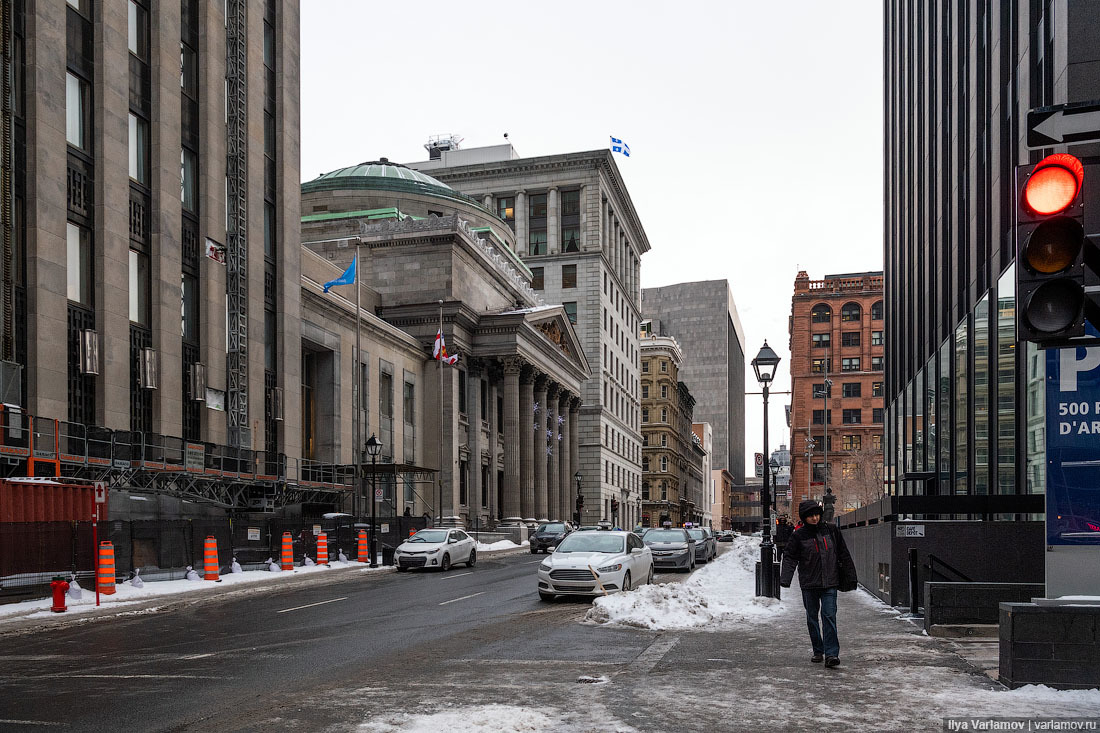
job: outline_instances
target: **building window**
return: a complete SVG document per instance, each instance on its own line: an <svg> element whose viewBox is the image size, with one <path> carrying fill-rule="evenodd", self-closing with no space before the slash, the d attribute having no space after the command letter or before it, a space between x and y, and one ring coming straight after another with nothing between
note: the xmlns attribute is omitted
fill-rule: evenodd
<svg viewBox="0 0 1100 733"><path fill-rule="evenodd" d="M544 229L537 231L531 231L529 234L529 255L545 255L547 251L547 233Z"/></svg>
<svg viewBox="0 0 1100 733"><path fill-rule="evenodd" d="M571 253L579 252L580 232L578 227L563 228L561 235L561 242L562 252Z"/></svg>
<svg viewBox="0 0 1100 733"><path fill-rule="evenodd" d="M574 265L563 265L561 269L561 274L562 288L576 288L577 284L577 265L573 264Z"/></svg>
<svg viewBox="0 0 1100 733"><path fill-rule="evenodd" d="M811 360L811 373L825 373L827 369L831 369L831 359L817 358Z"/></svg>
<svg viewBox="0 0 1100 733"><path fill-rule="evenodd" d="M580 193L578 189L571 191L565 191L561 192L561 216L577 216L580 212Z"/></svg>
<svg viewBox="0 0 1100 733"><path fill-rule="evenodd" d="M844 462L842 465L842 477L845 479L854 479L857 474L857 467L855 463L851 462Z"/></svg>
<svg viewBox="0 0 1100 733"><path fill-rule="evenodd" d="M873 434L871 437L871 445L873 450L878 452L882 452L882 444L883 436L880 434Z"/></svg>
<svg viewBox="0 0 1100 733"><path fill-rule="evenodd" d="M649 423L649 412L648 408L642 408L642 423Z"/></svg>
<svg viewBox="0 0 1100 733"><path fill-rule="evenodd" d="M407 425L415 425L415 385L407 381L403 383L403 411L404 423Z"/></svg>
<svg viewBox="0 0 1100 733"><path fill-rule="evenodd" d="M871 316L872 320L883 320L883 301L876 301L871 307Z"/></svg>
<svg viewBox="0 0 1100 733"><path fill-rule="evenodd" d="M667 399L668 397L668 386L666 385L661 385L661 398L663 399Z"/></svg>
<svg viewBox="0 0 1100 733"><path fill-rule="evenodd" d="M515 197L502 197L497 199L497 213L499 217L505 221L510 223L514 221L514 215Z"/></svg>
<svg viewBox="0 0 1100 733"><path fill-rule="evenodd" d="M848 332L842 333L842 346L860 346L861 342L860 336L860 332Z"/></svg>
<svg viewBox="0 0 1100 733"><path fill-rule="evenodd" d="M873 408L872 423L879 424L883 423L884 413L884 408Z"/></svg>
<svg viewBox="0 0 1100 733"><path fill-rule="evenodd" d="M841 316L842 322L859 322L861 315L861 307L856 303L847 303L842 307Z"/></svg>
<svg viewBox="0 0 1100 733"><path fill-rule="evenodd" d="M842 424L861 424L861 409L844 409L842 416Z"/></svg>
<svg viewBox="0 0 1100 733"><path fill-rule="evenodd" d="M668 370L668 362L662 360L660 363L660 371L663 372L667 372Z"/></svg>
<svg viewBox="0 0 1100 733"><path fill-rule="evenodd" d="M460 414L467 414L467 385L466 372L463 370L458 370L458 401Z"/></svg>
<svg viewBox="0 0 1100 733"><path fill-rule="evenodd" d="M562 304L566 315L571 324L576 325L577 323L577 304L574 300L573 302L565 302Z"/></svg>
<svg viewBox="0 0 1100 733"><path fill-rule="evenodd" d="M647 385L643 385L642 388L642 398L644 399L648 399L649 395L649 386Z"/></svg>
<svg viewBox="0 0 1100 733"><path fill-rule="evenodd" d="M823 304L819 304L814 306L811 312L811 321L814 323L828 323L831 318L831 308L827 305Z"/></svg>
<svg viewBox="0 0 1100 733"><path fill-rule="evenodd" d="M91 236L90 231L70 222L67 226L67 296L69 300L93 308L92 288L93 280L93 264Z"/></svg>
<svg viewBox="0 0 1100 733"><path fill-rule="evenodd" d="M86 150L87 134L89 125L88 110L88 85L82 80L70 72L66 76L66 138L69 145L82 150Z"/></svg>
<svg viewBox="0 0 1100 733"><path fill-rule="evenodd" d="M198 281L195 276L181 273L181 329L183 341L196 342L198 338Z"/></svg>
<svg viewBox="0 0 1100 733"><path fill-rule="evenodd" d="M148 327L150 321L149 295L150 285L149 261L147 256L134 250L129 250L129 321Z"/></svg>
<svg viewBox="0 0 1100 733"><path fill-rule="evenodd" d="M649 494L650 491L649 482L645 481L642 484L642 500L649 500L650 497ZM642 470L648 470L647 468Z"/></svg>
<svg viewBox="0 0 1100 733"><path fill-rule="evenodd" d="M883 331L872 331L871 338L871 346L882 346L884 343Z"/></svg>
<svg viewBox="0 0 1100 733"><path fill-rule="evenodd" d="M814 463L813 466L812 477L812 481L820 484L824 482L825 478L825 468L823 463Z"/></svg>
<svg viewBox="0 0 1100 733"><path fill-rule="evenodd" d="M842 371L846 372L859 371L861 367L861 360L857 357L853 357L849 358L842 358Z"/></svg>
<svg viewBox="0 0 1100 733"><path fill-rule="evenodd" d="M544 290L544 270L540 267L531 267L532 277L531 285L534 290Z"/></svg>
<svg viewBox="0 0 1100 733"><path fill-rule="evenodd" d="M129 113L129 177L142 185L148 185L149 181L148 130L148 122L132 113Z"/></svg>
<svg viewBox="0 0 1100 733"><path fill-rule="evenodd" d="M871 356L871 371L883 371L884 356Z"/></svg>
<svg viewBox="0 0 1100 733"><path fill-rule="evenodd" d="M661 447L667 447L667 434L661 434L660 439L660 443Z"/></svg>
<svg viewBox="0 0 1100 733"><path fill-rule="evenodd" d="M668 460L667 456L660 456L660 471L663 473L667 473L668 469Z"/></svg>
<svg viewBox="0 0 1100 733"><path fill-rule="evenodd" d="M826 383L815 383L812 385L813 389L813 398L831 397L831 383L827 385Z"/></svg>
<svg viewBox="0 0 1100 733"><path fill-rule="evenodd" d="M662 408L661 411L661 422L663 423L668 423L667 408Z"/></svg>
<svg viewBox="0 0 1100 733"><path fill-rule="evenodd" d="M468 505L468 465L466 461L459 461L459 484L460 492L459 503L462 505Z"/></svg>
<svg viewBox="0 0 1100 733"><path fill-rule="evenodd" d="M814 409L812 419L813 424L818 425L825 424L825 415L826 411L822 410Z"/></svg>
<svg viewBox="0 0 1100 733"><path fill-rule="evenodd" d="M648 361L643 361L642 363L642 367L641 369L642 373L649 373L650 370L649 367L650 366Z"/></svg>
<svg viewBox="0 0 1100 733"><path fill-rule="evenodd" d="M884 382L879 381L872 384L872 397L884 397Z"/></svg>
<svg viewBox="0 0 1100 733"><path fill-rule="evenodd" d="M813 348L829 348L831 337L829 333L816 333L812 335L812 344Z"/></svg>
<svg viewBox="0 0 1100 733"><path fill-rule="evenodd" d="M862 440L861 442L862 435L844 435L842 438L842 449L846 451L857 451L861 449Z"/></svg>
<svg viewBox="0 0 1100 733"><path fill-rule="evenodd" d="M861 397L861 383L857 382L855 383L844 383L842 386L842 397Z"/></svg>
<svg viewBox="0 0 1100 733"><path fill-rule="evenodd" d="M547 215L547 194L537 194L529 197L529 218L536 219L545 219Z"/></svg>
<svg viewBox="0 0 1100 733"><path fill-rule="evenodd" d="M197 211L197 157L195 153L185 148L181 152L181 201L183 210L194 213ZM265 225L265 243L267 238Z"/></svg>
<svg viewBox="0 0 1100 733"><path fill-rule="evenodd" d="M148 11L133 0L130 0L128 18L128 46L130 53L142 60L148 60L148 47L149 41L148 26Z"/></svg>

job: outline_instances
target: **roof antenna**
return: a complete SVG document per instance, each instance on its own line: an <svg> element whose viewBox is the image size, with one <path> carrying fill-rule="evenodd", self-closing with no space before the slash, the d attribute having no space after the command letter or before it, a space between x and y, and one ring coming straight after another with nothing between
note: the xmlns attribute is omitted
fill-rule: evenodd
<svg viewBox="0 0 1100 733"><path fill-rule="evenodd" d="M507 140L509 137L509 135L506 131L503 135L503 137Z"/></svg>

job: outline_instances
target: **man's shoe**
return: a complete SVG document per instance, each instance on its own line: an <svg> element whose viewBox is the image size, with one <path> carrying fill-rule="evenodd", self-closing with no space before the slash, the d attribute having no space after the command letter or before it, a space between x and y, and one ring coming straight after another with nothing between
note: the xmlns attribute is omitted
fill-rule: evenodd
<svg viewBox="0 0 1100 733"><path fill-rule="evenodd" d="M839 666L840 662L839 658L831 656L825 659L825 668L831 668Z"/></svg>
<svg viewBox="0 0 1100 733"><path fill-rule="evenodd" d="M823 655L815 653L811 658L811 662L816 663L821 663L823 660Z"/></svg>

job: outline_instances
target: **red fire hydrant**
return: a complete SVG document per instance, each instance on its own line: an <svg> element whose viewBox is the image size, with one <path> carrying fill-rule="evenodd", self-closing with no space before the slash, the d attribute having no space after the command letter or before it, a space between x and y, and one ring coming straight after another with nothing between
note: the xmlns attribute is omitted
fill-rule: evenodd
<svg viewBox="0 0 1100 733"><path fill-rule="evenodd" d="M54 612L64 612L67 610L66 605L66 593L69 588L69 583L60 576L56 576L51 583L53 605L50 609Z"/></svg>

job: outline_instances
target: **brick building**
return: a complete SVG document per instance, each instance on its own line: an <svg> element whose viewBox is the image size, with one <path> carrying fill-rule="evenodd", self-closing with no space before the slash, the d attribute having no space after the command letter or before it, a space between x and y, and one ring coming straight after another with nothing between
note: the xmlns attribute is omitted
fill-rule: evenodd
<svg viewBox="0 0 1100 733"><path fill-rule="evenodd" d="M837 497L836 509L838 513L879 498L882 494L884 363L883 277L881 271L827 276L822 280L811 280L803 270L796 277L789 324L791 360L791 470L792 506L809 497L820 499L828 485Z"/></svg>

